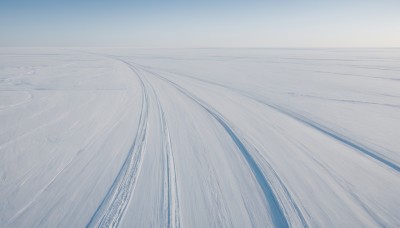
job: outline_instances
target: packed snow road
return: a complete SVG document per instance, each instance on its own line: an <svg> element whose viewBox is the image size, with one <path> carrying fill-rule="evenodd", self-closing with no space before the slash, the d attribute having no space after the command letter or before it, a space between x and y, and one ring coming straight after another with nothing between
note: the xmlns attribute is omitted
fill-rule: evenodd
<svg viewBox="0 0 400 228"><path fill-rule="evenodd" d="M84 50L3 48L0 52L0 227L400 227L400 49L234 49L88 49Z"/></svg>

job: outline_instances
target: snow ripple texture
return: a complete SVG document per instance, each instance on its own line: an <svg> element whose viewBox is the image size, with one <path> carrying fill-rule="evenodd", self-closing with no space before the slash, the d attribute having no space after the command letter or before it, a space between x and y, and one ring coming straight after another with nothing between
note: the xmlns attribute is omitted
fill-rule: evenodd
<svg viewBox="0 0 400 228"><path fill-rule="evenodd" d="M1 48L0 54L0 227L400 227L400 49L148 49L89 49L71 50L51 48Z"/></svg>

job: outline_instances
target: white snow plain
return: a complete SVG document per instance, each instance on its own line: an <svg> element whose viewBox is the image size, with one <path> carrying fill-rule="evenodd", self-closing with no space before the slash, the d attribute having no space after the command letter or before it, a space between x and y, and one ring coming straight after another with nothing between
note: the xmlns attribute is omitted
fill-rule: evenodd
<svg viewBox="0 0 400 228"><path fill-rule="evenodd" d="M4 48L0 50L0 227L276 227L400 227L400 49L87 49L83 50Z"/></svg>

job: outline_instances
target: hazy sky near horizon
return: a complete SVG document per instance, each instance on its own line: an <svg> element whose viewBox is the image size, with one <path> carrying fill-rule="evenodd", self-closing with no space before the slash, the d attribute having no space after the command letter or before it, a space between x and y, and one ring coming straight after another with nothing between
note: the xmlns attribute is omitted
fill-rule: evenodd
<svg viewBox="0 0 400 228"><path fill-rule="evenodd" d="M126 0L0 0L0 46L111 46L184 48L189 47L400 47L400 0L256 0L205 0L201 1L187 0L148 0L144 1Z"/></svg>

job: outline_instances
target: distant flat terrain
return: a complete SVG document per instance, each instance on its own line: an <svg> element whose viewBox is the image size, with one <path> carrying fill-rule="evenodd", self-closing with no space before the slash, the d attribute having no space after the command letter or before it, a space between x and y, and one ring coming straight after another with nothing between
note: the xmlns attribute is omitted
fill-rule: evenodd
<svg viewBox="0 0 400 228"><path fill-rule="evenodd" d="M1 48L0 53L0 227L265 227L400 227L400 49L145 49Z"/></svg>

